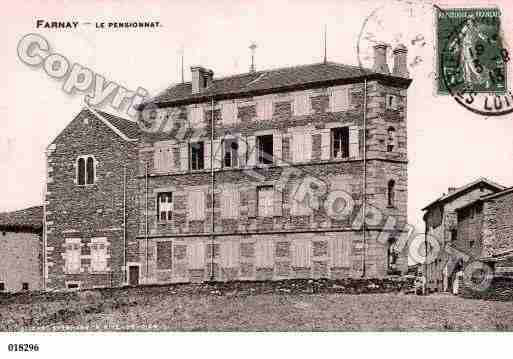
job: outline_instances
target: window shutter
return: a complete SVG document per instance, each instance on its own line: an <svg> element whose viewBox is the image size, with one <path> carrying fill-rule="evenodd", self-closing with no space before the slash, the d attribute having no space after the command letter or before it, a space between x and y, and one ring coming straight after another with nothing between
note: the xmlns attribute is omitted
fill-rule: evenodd
<svg viewBox="0 0 513 359"><path fill-rule="evenodd" d="M273 164L278 165L282 163L282 134L279 132L275 132L273 135Z"/></svg>
<svg viewBox="0 0 513 359"><path fill-rule="evenodd" d="M180 170L183 171L188 171L189 169L189 144L186 142L184 142L180 144Z"/></svg>
<svg viewBox="0 0 513 359"><path fill-rule="evenodd" d="M216 168L221 168L222 162L222 153L221 140L214 140L213 143L213 152L214 150L213 157L213 167Z"/></svg>
<svg viewBox="0 0 513 359"><path fill-rule="evenodd" d="M261 240L257 240L256 245L256 255L255 260L257 268L272 268L274 265L274 244L272 240L265 239Z"/></svg>
<svg viewBox="0 0 513 359"><path fill-rule="evenodd" d="M349 156L352 157L358 157L359 155L359 130L358 126L351 126L349 129Z"/></svg>
<svg viewBox="0 0 513 359"><path fill-rule="evenodd" d="M223 103L221 111L222 111L222 123L225 124L232 124L236 123L237 119L237 108L236 104L232 101L228 102Z"/></svg>
<svg viewBox="0 0 513 359"><path fill-rule="evenodd" d="M247 165L250 166L255 166L256 162L256 156L257 152L256 145L256 140L255 136L250 136L248 137L247 138Z"/></svg>
<svg viewBox="0 0 513 359"><path fill-rule="evenodd" d="M256 188L253 188L249 190L247 194L249 198L248 203L248 217L253 218L257 216L257 209L258 204L257 193Z"/></svg>
<svg viewBox="0 0 513 359"><path fill-rule="evenodd" d="M155 170L160 171L162 170L162 149L160 148L155 148L154 151L154 166Z"/></svg>
<svg viewBox="0 0 513 359"><path fill-rule="evenodd" d="M243 168L246 164L247 141L246 138L245 138L241 136L241 137L236 138L238 139L238 151L239 163L239 167Z"/></svg>
<svg viewBox="0 0 513 359"><path fill-rule="evenodd" d="M231 268L238 267L239 263L239 243L236 241L225 241L221 243L221 264L223 268Z"/></svg>
<svg viewBox="0 0 513 359"><path fill-rule="evenodd" d="M283 214L283 192L275 188L274 191L274 216L282 216Z"/></svg>
<svg viewBox="0 0 513 359"><path fill-rule="evenodd" d="M272 99L269 97L263 97L257 101L257 115L258 119L263 120L267 120L272 118Z"/></svg>
<svg viewBox="0 0 513 359"><path fill-rule="evenodd" d="M333 267L345 267L349 266L349 243L348 238L333 238L332 242L332 254L331 256L333 263L332 262Z"/></svg>
<svg viewBox="0 0 513 359"><path fill-rule="evenodd" d="M189 220L203 220L205 216L205 199L204 192L200 190L191 190L188 195L188 210Z"/></svg>
<svg viewBox="0 0 513 359"><path fill-rule="evenodd" d="M227 188L225 187L221 194L221 214L222 218L238 218L239 202L240 204L239 197L239 192L237 188Z"/></svg>
<svg viewBox="0 0 513 359"><path fill-rule="evenodd" d="M203 107L200 105L193 105L190 109L189 113L190 119L190 124L194 127L198 127L202 125L203 123L203 116L204 118Z"/></svg>
<svg viewBox="0 0 513 359"><path fill-rule="evenodd" d="M303 160L303 150L302 152L304 138L303 133L299 131L294 131L292 137L292 147L291 145L293 161L296 162L302 162Z"/></svg>
<svg viewBox="0 0 513 359"><path fill-rule="evenodd" d="M323 129L321 133L321 160L329 160L331 155L331 133L330 129Z"/></svg>
<svg viewBox="0 0 513 359"><path fill-rule="evenodd" d="M310 129L307 129L304 134L304 140L303 159L305 161L310 161L312 156L312 133Z"/></svg>
<svg viewBox="0 0 513 359"><path fill-rule="evenodd" d="M333 90L331 95L330 98L330 107L332 112L344 111L348 109L349 105L349 92L347 87L338 87Z"/></svg>
<svg viewBox="0 0 513 359"><path fill-rule="evenodd" d="M188 257L189 269L204 269L205 263L205 247L203 242L195 241L190 243L188 247Z"/></svg>
<svg viewBox="0 0 513 359"><path fill-rule="evenodd" d="M211 163L211 142L209 141L204 141L204 169L210 169Z"/></svg>
<svg viewBox="0 0 513 359"><path fill-rule="evenodd" d="M296 116L300 116L308 114L308 106L307 102L308 100L308 96L304 93L294 94L294 113Z"/></svg>
<svg viewBox="0 0 513 359"><path fill-rule="evenodd" d="M163 163L164 161L163 167L165 171L172 171L174 166L173 165L173 152L171 147L167 147L162 149L163 157Z"/></svg>
<svg viewBox="0 0 513 359"><path fill-rule="evenodd" d="M292 242L293 244L293 250L292 265L295 267L306 268L310 268L311 264L311 258L310 241L306 239L297 239Z"/></svg>

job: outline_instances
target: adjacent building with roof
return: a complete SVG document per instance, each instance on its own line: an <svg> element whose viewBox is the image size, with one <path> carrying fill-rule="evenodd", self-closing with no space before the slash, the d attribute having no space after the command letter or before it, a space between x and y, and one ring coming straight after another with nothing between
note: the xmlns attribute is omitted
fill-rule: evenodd
<svg viewBox="0 0 513 359"><path fill-rule="evenodd" d="M439 247L438 251L439 255L422 270L426 271L428 289L442 291L450 291L456 272L464 267L469 260L475 260L485 256L489 249L496 246L490 244L495 240L491 240L492 232L486 231L489 240L484 241L482 235L484 230L482 218L482 200L488 197L492 198L502 192L506 187L484 178L480 178L468 184L460 187L450 187L446 193L422 209L426 211L423 217L425 224L425 234L430 237L428 241L436 241ZM496 220L490 219L491 223Z"/></svg>
<svg viewBox="0 0 513 359"><path fill-rule="evenodd" d="M43 229L43 206L36 206L25 209L11 212L0 213L0 292L11 292L39 290L43 290L43 241L42 237Z"/></svg>
<svg viewBox="0 0 513 359"><path fill-rule="evenodd" d="M139 127L134 123L91 109L83 110L48 148L48 175L46 201L46 282L49 289L202 281L251 280L271 280L291 278L334 278L363 277L380 278L407 270L407 260L396 243L407 220L407 89L410 84L406 66L406 49L401 46L394 50L394 66L391 74L386 63L386 47L379 45L375 47L375 66L370 70L329 62L215 78L212 71L201 67L191 67L191 82L173 85L140 107ZM357 218L370 213L372 217L364 227ZM394 222L381 237L386 220Z"/></svg>

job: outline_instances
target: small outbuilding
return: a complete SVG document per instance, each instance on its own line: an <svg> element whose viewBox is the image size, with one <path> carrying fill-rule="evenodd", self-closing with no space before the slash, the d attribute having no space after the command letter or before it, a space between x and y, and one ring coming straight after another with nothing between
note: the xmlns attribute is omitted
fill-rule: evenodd
<svg viewBox="0 0 513 359"><path fill-rule="evenodd" d="M16 211L0 213L0 292L11 292L43 290L43 241L42 237L43 229L43 206L36 206Z"/></svg>

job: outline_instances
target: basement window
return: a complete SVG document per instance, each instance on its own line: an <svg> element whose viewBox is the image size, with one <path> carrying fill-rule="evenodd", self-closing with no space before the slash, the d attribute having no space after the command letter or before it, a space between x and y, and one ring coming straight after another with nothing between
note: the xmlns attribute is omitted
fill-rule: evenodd
<svg viewBox="0 0 513 359"><path fill-rule="evenodd" d="M331 151L333 158L345 158L349 157L349 127L342 127L340 128L335 128L331 130L332 145Z"/></svg>
<svg viewBox="0 0 513 359"><path fill-rule="evenodd" d="M258 164L273 164L273 135L263 135L257 137L257 144Z"/></svg>
<svg viewBox="0 0 513 359"><path fill-rule="evenodd" d="M223 167L228 168L234 168L238 167L238 161L239 163L238 154L238 141L235 139L226 139L224 140L223 141Z"/></svg>
<svg viewBox="0 0 513 359"><path fill-rule="evenodd" d="M157 199L157 206L158 220L163 222L166 221L171 221L172 219L173 201L173 197L171 192L164 192L158 194Z"/></svg>
<svg viewBox="0 0 513 359"><path fill-rule="evenodd" d="M200 170L204 169L204 142L198 142L194 143L190 143L190 156L191 170Z"/></svg>

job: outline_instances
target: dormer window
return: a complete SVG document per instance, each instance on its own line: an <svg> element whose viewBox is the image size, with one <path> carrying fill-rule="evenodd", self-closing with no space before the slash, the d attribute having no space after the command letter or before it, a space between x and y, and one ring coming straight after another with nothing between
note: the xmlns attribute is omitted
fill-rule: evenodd
<svg viewBox="0 0 513 359"><path fill-rule="evenodd" d="M90 185L95 183L96 176L95 171L96 167L96 163L94 157L90 155L82 156L77 159L77 184L82 186L85 185Z"/></svg>

